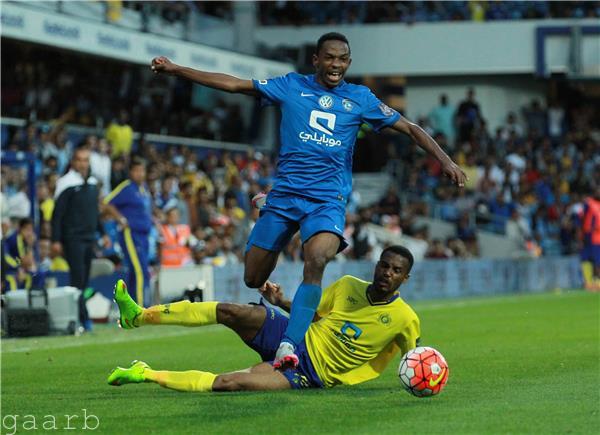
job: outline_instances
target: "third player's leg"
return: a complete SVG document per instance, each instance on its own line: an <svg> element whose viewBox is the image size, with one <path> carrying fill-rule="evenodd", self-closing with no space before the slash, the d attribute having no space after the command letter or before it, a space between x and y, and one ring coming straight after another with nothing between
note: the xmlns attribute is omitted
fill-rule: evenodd
<svg viewBox="0 0 600 435"><path fill-rule="evenodd" d="M243 341L249 342L256 336L266 320L266 311L265 307L258 305L235 304L229 303L219 303L217 306L217 322L228 327L238 334Z"/></svg>

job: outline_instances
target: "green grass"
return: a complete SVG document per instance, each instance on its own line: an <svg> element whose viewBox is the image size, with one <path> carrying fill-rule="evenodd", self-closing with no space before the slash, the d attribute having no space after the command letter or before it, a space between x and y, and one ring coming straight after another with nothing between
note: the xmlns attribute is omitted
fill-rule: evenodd
<svg viewBox="0 0 600 435"><path fill-rule="evenodd" d="M415 308L421 318L423 343L437 348L445 355L451 370L448 384L440 397L417 399L401 390L396 374L397 361L377 380L359 386L295 392L219 394L179 393L150 384L109 387L105 379L113 366L127 364L134 359L143 359L155 368L176 370L197 369L221 372L243 368L257 362L256 354L244 346L233 333L219 326L194 329L163 327L151 327L133 331L121 331L111 326L97 329L96 334L79 337L56 337L35 339L3 340L2 365L2 415L19 415L17 433L37 433L23 430L23 415L35 415L39 431L46 415L55 415L58 429L67 425L65 414L82 415L84 409L100 418L100 427L92 433L122 434L309 433L377 434L388 433L598 433L600 426L600 297L596 295L574 291L560 293L417 303ZM71 424L81 429L82 422L75 419ZM13 433L6 426L2 433ZM91 433L79 430L68 433Z"/></svg>

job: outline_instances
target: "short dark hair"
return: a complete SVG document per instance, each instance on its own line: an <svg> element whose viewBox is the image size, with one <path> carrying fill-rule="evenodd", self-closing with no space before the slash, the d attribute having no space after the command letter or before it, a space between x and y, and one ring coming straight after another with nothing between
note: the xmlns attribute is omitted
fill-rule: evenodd
<svg viewBox="0 0 600 435"><path fill-rule="evenodd" d="M29 218L23 218L19 220L19 229L21 229L29 225L33 225L33 220Z"/></svg>
<svg viewBox="0 0 600 435"><path fill-rule="evenodd" d="M393 245L384 249L381 254L381 258L386 252L390 252L399 255L403 257L408 261L409 265L407 272L410 272L414 263L414 258L412 254L406 247L399 245Z"/></svg>
<svg viewBox="0 0 600 435"><path fill-rule="evenodd" d="M129 165L129 170L131 170L136 166L144 166L146 165L144 160L142 158L138 157L133 157L130 162Z"/></svg>
<svg viewBox="0 0 600 435"><path fill-rule="evenodd" d="M323 35L319 38L317 42L316 53L318 55L323 45L326 41L335 40L343 42L347 44L350 51L350 45L348 39L343 34L336 32L330 32Z"/></svg>

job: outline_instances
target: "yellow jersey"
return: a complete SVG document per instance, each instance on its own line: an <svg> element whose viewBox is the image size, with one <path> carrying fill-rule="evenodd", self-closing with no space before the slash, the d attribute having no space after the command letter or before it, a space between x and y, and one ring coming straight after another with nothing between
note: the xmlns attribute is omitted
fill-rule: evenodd
<svg viewBox="0 0 600 435"><path fill-rule="evenodd" d="M407 303L403 301L397 292L390 301L382 303L372 303L367 296L367 289L370 283L346 274L324 290L317 312L321 319L311 324L306 335L307 350L317 374L327 388L340 384L352 385L373 379L379 376L398 352L402 354L415 347L420 334L420 323L416 314Z"/></svg>

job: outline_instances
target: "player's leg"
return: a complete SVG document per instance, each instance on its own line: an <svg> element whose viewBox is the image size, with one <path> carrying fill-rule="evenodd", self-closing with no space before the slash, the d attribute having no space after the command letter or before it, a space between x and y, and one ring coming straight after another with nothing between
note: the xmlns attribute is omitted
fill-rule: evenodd
<svg viewBox="0 0 600 435"><path fill-rule="evenodd" d="M140 304L147 306L151 305L153 299L150 286L150 267L148 258L149 246L149 240L148 242L149 235L145 233L137 232L134 236L135 243L139 261L141 266L143 283L142 284L142 290L143 300Z"/></svg>
<svg viewBox="0 0 600 435"><path fill-rule="evenodd" d="M123 249L126 254L128 264L128 290L138 305L144 305L144 270L138 254L141 250L139 236L129 228L125 228L123 231L123 240L124 244Z"/></svg>
<svg viewBox="0 0 600 435"><path fill-rule="evenodd" d="M264 284L275 267L279 254L299 228L293 205L289 198L270 194L267 202L261 210L260 217L253 228L248 240L244 266L244 281L249 288L259 288Z"/></svg>
<svg viewBox="0 0 600 435"><path fill-rule="evenodd" d="M65 255L65 259L69 265L69 269L70 285L82 290L78 300L79 310L79 319L82 326L87 330L91 329L91 322L88 315L84 297L84 293L86 282L86 250L87 242L79 239L68 239L63 244Z"/></svg>
<svg viewBox="0 0 600 435"><path fill-rule="evenodd" d="M244 281L247 286L251 288L259 288L266 282L276 265L279 255L279 251L272 251L255 246L250 246L245 255L244 264Z"/></svg>
<svg viewBox="0 0 600 435"><path fill-rule="evenodd" d="M140 383L147 382L156 383L163 387L179 391L192 392L209 392L279 390L290 389L291 385L286 377L267 363L262 363L252 368L243 371L218 375L210 372L194 370L182 371L153 370L145 363L136 360L129 369L118 367L111 372L108 379L110 385L118 386L130 383Z"/></svg>
<svg viewBox="0 0 600 435"><path fill-rule="evenodd" d="M193 303L187 300L166 304L155 305L145 309L136 304L128 293L124 282L120 279L115 286L114 297L120 311L120 323L122 328L129 329L146 325L173 325L195 327L217 324L222 324L233 330L245 341L250 341L255 337L265 321L266 313L265 307L258 305L252 305L210 302L197 302Z"/></svg>
<svg viewBox="0 0 600 435"><path fill-rule="evenodd" d="M320 204L316 206L307 205L307 216L301 223L301 235L303 240L304 266L303 281L297 290L292 303L290 319L281 344L277 352L274 363L275 367L296 366L298 357L294 354L294 350L303 339L313 318L321 298L321 282L326 265L345 245L342 233L345 222L344 208L343 204Z"/></svg>

